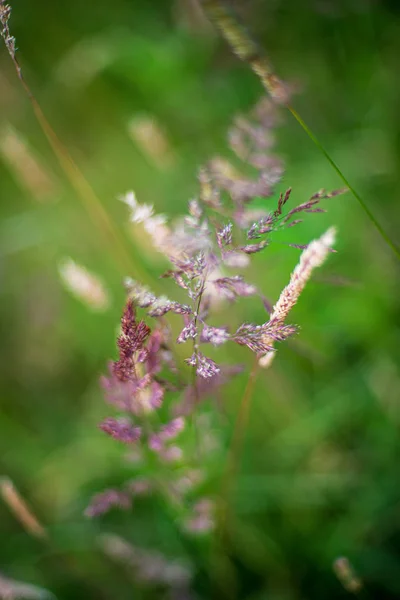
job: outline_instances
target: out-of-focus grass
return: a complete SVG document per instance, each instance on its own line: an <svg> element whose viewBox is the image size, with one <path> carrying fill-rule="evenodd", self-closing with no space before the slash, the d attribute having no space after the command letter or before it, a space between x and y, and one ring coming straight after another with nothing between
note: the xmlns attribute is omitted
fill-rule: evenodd
<svg viewBox="0 0 400 600"><path fill-rule="evenodd" d="M292 240L302 244L334 223L339 231L338 251L307 288L292 317L302 327L300 336L281 348L273 368L258 379L241 472L233 499L237 518L231 530L230 553L236 568L233 580L225 564L214 566L222 597L262 599L340 597L347 595L333 574L332 563L340 555L348 556L365 582L366 597L398 597L400 484L398 476L399 438L399 266L349 194L330 201L327 215L311 215ZM118 531L137 544L157 548L172 556L187 552L162 505L140 504L131 515L111 515L96 523L86 523L81 513L91 492L125 477L118 450L95 427L106 410L96 380L113 354L115 333L124 297L120 267L60 169L41 132L3 49L0 58L0 140L13 131L43 176L34 178L25 157L16 167L6 145L1 145L0 168L1 387L0 448L2 471L13 480L51 532L52 546L31 538L0 503L0 571L12 577L47 587L61 598L158 598L155 592L143 590L125 573L103 558L95 541L99 532ZM98 195L132 259L156 290L163 284L156 278L166 266L141 236L132 237L124 207L115 197L132 187L141 201L154 203L158 211L178 214L197 191L196 168L213 154L226 152L225 133L235 113L247 110L261 93L258 83L215 36L192 2L106 3L23 1L14 6L12 23L24 72L49 120ZM399 138L397 56L400 51L400 17L396 4L349 2L258 2L241 3L238 8L263 43L282 76L300 85L295 103L394 239L398 236ZM295 123L287 115L278 131L278 151L288 163L282 189L292 185L294 199L301 201L320 188L335 188L341 183ZM110 292L113 302L107 313L92 313L67 294L59 282L58 263L67 255L100 275ZM271 300L275 300L297 259L299 251L276 244L257 258L250 274ZM161 130L164 146L159 155L141 143L137 127L151 121ZM228 417L233 421L246 381L244 373L226 390L224 401ZM190 542L191 558L208 569L210 559L206 545ZM199 594L209 598L203 574L194 582ZM261 321L265 315L256 303L250 318ZM250 363L251 357L243 351L228 356Z"/></svg>

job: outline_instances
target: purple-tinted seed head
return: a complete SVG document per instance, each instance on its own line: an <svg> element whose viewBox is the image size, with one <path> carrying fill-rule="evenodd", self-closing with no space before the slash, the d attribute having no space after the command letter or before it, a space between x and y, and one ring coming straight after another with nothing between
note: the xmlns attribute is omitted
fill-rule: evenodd
<svg viewBox="0 0 400 600"><path fill-rule="evenodd" d="M140 496L148 494L152 489L152 484L149 480L143 479L134 479L136 480L129 481L127 485L127 489L132 495L136 496Z"/></svg>
<svg viewBox="0 0 400 600"><path fill-rule="evenodd" d="M194 320L191 320L182 330L179 335L176 341L179 344L186 342L189 339L194 339L197 335L197 329L196 324Z"/></svg>
<svg viewBox="0 0 400 600"><path fill-rule="evenodd" d="M201 377L207 379L212 378L220 372L220 369L216 363L211 359L207 357L201 353L198 353L197 374Z"/></svg>
<svg viewBox="0 0 400 600"><path fill-rule="evenodd" d="M104 514L114 507L116 507L127 510L131 507L131 497L126 493L113 489L108 489L94 496L85 511L85 516L92 518Z"/></svg>
<svg viewBox="0 0 400 600"><path fill-rule="evenodd" d="M232 223L229 223L229 224L225 226L221 229L217 230L216 235L217 233L217 241L218 245L221 249L226 246L232 244L232 231L233 227Z"/></svg>
<svg viewBox="0 0 400 600"><path fill-rule="evenodd" d="M230 335L226 328L218 328L209 326L205 324L201 334L201 342L208 342L215 346L221 345L230 339Z"/></svg>
<svg viewBox="0 0 400 600"><path fill-rule="evenodd" d="M236 275L237 276L220 278L213 280L213 284L229 299L233 299L237 296L244 296L244 297L256 294L258 289L253 285L245 282L242 276Z"/></svg>
<svg viewBox="0 0 400 600"><path fill-rule="evenodd" d="M167 440L175 438L184 428L185 424L185 421L183 417L177 417L162 427L159 435L162 440Z"/></svg>
<svg viewBox="0 0 400 600"><path fill-rule="evenodd" d="M160 457L163 461L168 462L175 462L181 460L183 456L183 449L178 446L174 445L172 446L168 446L163 448L160 452Z"/></svg>
<svg viewBox="0 0 400 600"><path fill-rule="evenodd" d="M164 447L164 443L160 435L156 434L152 434L149 438L148 440L148 444L149 448L155 452L160 452L162 451Z"/></svg>
<svg viewBox="0 0 400 600"><path fill-rule="evenodd" d="M117 418L109 417L100 422L99 428L107 434L119 441L126 444L130 444L138 441L141 435L141 428L133 426L128 418L123 417Z"/></svg>

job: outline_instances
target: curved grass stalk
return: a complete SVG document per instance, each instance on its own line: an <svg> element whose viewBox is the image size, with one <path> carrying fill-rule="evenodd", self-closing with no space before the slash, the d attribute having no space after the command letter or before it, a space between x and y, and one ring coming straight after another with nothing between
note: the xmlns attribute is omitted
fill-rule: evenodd
<svg viewBox="0 0 400 600"><path fill-rule="evenodd" d="M325 157L360 205L381 236L396 255L400 259L400 248L396 245L377 220L360 195L349 182L339 167L309 127L289 102L289 94L287 88L274 72L269 61L262 51L239 21L236 15L220 0L201 0L203 6L210 19L218 28L236 55L243 61L247 63L260 80L265 89L274 101L284 105L293 116L311 140Z"/></svg>

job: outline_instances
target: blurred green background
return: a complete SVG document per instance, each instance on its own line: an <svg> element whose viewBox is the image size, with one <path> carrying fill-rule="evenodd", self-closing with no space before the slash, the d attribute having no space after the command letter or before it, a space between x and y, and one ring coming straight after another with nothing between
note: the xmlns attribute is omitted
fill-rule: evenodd
<svg viewBox="0 0 400 600"><path fill-rule="evenodd" d="M90 523L81 515L92 493L124 480L128 471L118 448L97 429L97 422L108 413L97 382L109 358L115 357L115 337L124 299L123 275L139 276L159 292L164 284L157 277L167 266L142 235L130 229L126 207L115 198L132 188L140 201L154 204L157 211L178 215L197 192L197 167L216 154L229 155L225 134L235 115L248 111L263 93L258 80L233 55L202 14L196 0L133 2L20 0L14 4L11 25L23 71L46 116L105 207L119 242L107 236L66 179L34 116L4 47L0 51L0 296L1 341L0 474L10 478L49 531L50 543L28 535L4 503L0 501L0 575L49 589L61 599L167 598L167 590L139 584L131 573L102 554L97 537L104 532L118 533L136 545L191 559L195 567L192 598L247 598L253 600L344 598L352 594L336 578L332 565L339 556L347 556L364 584L360 598L400 598L400 481L399 264L350 193L327 202L328 214L311 215L292 236L292 242L305 243L334 223L339 230L337 252L315 276L293 311L292 320L301 326L301 335L281 347L272 370L262 373L257 383L242 466L232 502L236 517L229 545L229 563L219 559L210 539L181 539L165 506L154 501L143 502L129 514L114 513ZM280 75L298 87L294 103L394 240L398 240L400 173L400 4L395 0L248 0L236 3L237 10L266 49ZM293 186L293 201L305 201L317 189L342 187L335 173L288 113L282 113L283 120L277 132L277 152L288 166L280 190ZM100 277L111 296L109 309L94 313L68 293L59 277L59 263L68 256ZM297 261L299 251L277 243L257 257L248 277L274 302ZM246 371L224 393L225 439L233 423L246 382ZM249 320L261 322L265 315L258 303L242 303L237 310ZM250 353L234 351L225 358L252 364ZM223 447L214 456L218 465L227 458Z"/></svg>

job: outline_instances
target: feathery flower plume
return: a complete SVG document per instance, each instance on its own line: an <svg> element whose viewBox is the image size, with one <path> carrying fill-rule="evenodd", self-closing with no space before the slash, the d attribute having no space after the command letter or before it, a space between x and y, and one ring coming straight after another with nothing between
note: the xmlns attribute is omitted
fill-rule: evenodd
<svg viewBox="0 0 400 600"><path fill-rule="evenodd" d="M187 214L174 221L155 213L153 206L140 203L132 191L121 198L129 208L131 222L145 229L157 250L170 262L170 268L161 277L176 284L176 299L155 293L140 282L127 278L125 284L128 298L121 319L121 331L117 341L118 358L110 364L108 376L102 378L106 401L118 414L106 416L99 425L100 430L128 448L128 456L141 456L139 461L130 460L131 469L142 469L151 464L149 476L130 477L119 489L110 489L95 496L86 511L87 517L96 517L114 508L129 509L136 497L159 493L180 510L178 521L186 532L206 535L215 527L214 502L199 495L197 485L207 479L207 470L220 444L209 423L202 420L202 402L207 397L215 397L218 389L243 368L220 364L210 355L224 344L234 343L245 347L262 360L271 360L276 342L283 342L298 330L285 321L315 267L321 265L334 241L334 229L309 245L302 253L299 264L266 322L257 324L248 322L214 323L214 306L254 297L268 305L262 292L243 273L256 254L265 251L281 231L301 224L303 215L323 211L319 203L340 194L342 189L328 193L322 189L305 201L289 206L294 194L290 188L278 195L274 189L284 173L281 161L270 153L273 143L272 127L276 122L276 108L264 99L248 116L237 118L228 138L235 157L235 165L219 157L210 161L199 173L199 195L189 201ZM200 432L195 458L188 450L192 448L193 428L185 426L188 416ZM173 347L187 349L186 358L175 361ZM181 326L173 334L168 320L173 313ZM262 208L254 208L251 203L257 198L263 198ZM140 310L144 318L137 317Z"/></svg>
<svg viewBox="0 0 400 600"><path fill-rule="evenodd" d="M300 294L311 276L313 270L321 265L325 260L335 241L335 229L331 228L318 239L311 242L301 255L299 263L292 274L288 285L282 292L277 302L274 307L271 317L271 321L283 322L286 318L291 309L296 303Z"/></svg>
<svg viewBox="0 0 400 600"><path fill-rule="evenodd" d="M326 259L334 244L336 233L335 228L331 227L319 239L312 241L302 253L298 264L292 274L288 285L285 287L273 309L269 322L277 325L282 326L290 311L296 303L300 295L311 276L314 269L320 266ZM259 361L260 366L266 368L270 366L273 359L274 354L270 349ZM273 336L267 333L264 339L264 343L272 345L274 341Z"/></svg>

